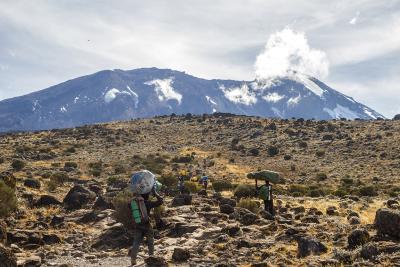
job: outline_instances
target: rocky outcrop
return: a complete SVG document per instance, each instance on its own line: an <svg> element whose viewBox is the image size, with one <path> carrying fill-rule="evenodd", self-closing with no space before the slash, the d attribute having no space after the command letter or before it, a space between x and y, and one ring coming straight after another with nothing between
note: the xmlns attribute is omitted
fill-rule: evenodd
<svg viewBox="0 0 400 267"><path fill-rule="evenodd" d="M64 199L63 202L64 207L68 210L74 210L79 209L86 205L92 201L94 201L96 197L96 194L88 189L80 185L75 185L67 194Z"/></svg>
<svg viewBox="0 0 400 267"><path fill-rule="evenodd" d="M398 210L393 210L385 208L381 208L383 209L380 209L376 212L375 223L378 235L387 235L396 238L400 238L400 211Z"/></svg>

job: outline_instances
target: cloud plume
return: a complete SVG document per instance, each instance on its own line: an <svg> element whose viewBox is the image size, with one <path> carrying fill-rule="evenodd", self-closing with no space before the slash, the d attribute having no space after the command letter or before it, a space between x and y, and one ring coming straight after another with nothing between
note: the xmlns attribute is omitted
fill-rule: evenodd
<svg viewBox="0 0 400 267"><path fill-rule="evenodd" d="M280 31L272 34L269 38L262 53L258 55L255 64L255 69L256 79L260 81L270 81L276 78L283 77L289 77L299 73L308 75L319 78L323 78L326 77L329 71L329 63L325 52L316 49L310 48L308 42L304 33L294 31L288 27Z"/></svg>

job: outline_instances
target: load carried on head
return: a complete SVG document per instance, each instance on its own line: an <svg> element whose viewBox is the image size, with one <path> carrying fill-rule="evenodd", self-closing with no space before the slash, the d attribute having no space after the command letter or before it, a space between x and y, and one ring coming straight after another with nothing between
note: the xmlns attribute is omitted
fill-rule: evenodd
<svg viewBox="0 0 400 267"><path fill-rule="evenodd" d="M272 171L268 170L260 170L262 171L251 172L247 174L247 178L251 179L268 181L272 183L279 183L281 180L279 173L277 172Z"/></svg>
<svg viewBox="0 0 400 267"><path fill-rule="evenodd" d="M156 185L156 179L154 174L147 170L142 170L144 171L137 172L132 175L131 180L130 188L132 192L140 195L150 193L155 185Z"/></svg>

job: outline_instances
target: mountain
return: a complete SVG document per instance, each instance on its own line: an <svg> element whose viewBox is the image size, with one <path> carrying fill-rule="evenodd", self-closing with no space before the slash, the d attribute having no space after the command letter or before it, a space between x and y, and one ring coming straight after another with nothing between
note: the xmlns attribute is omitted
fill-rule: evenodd
<svg viewBox="0 0 400 267"><path fill-rule="evenodd" d="M126 71L120 70L107 70L70 80L43 90L26 95L0 101L0 131L34 130L72 127L87 124L117 120L124 120L170 114L184 114L188 113L197 114L220 112L266 117L318 119L332 119L339 118L356 119L375 119L383 116L370 108L357 102L353 99L334 90L315 78L298 74L292 77L277 79L269 82L251 81L217 80L208 80L195 77L182 72L167 69L147 68Z"/></svg>

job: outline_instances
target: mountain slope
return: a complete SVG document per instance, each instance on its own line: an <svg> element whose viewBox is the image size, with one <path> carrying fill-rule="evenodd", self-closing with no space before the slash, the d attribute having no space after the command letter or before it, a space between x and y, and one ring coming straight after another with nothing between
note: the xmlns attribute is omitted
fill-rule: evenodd
<svg viewBox="0 0 400 267"><path fill-rule="evenodd" d="M119 70L107 70L78 78L23 96L0 101L0 131L31 130L71 127L93 123L154 116L174 113L179 114L191 113L196 114L219 112L226 112L238 114L286 118L296 117L321 119L348 118L375 119L383 116L373 110L334 90L318 80L304 75L298 75L294 78L285 78L273 81L267 84L255 81L211 80L202 79L177 71L166 69L145 68L127 71Z"/></svg>

